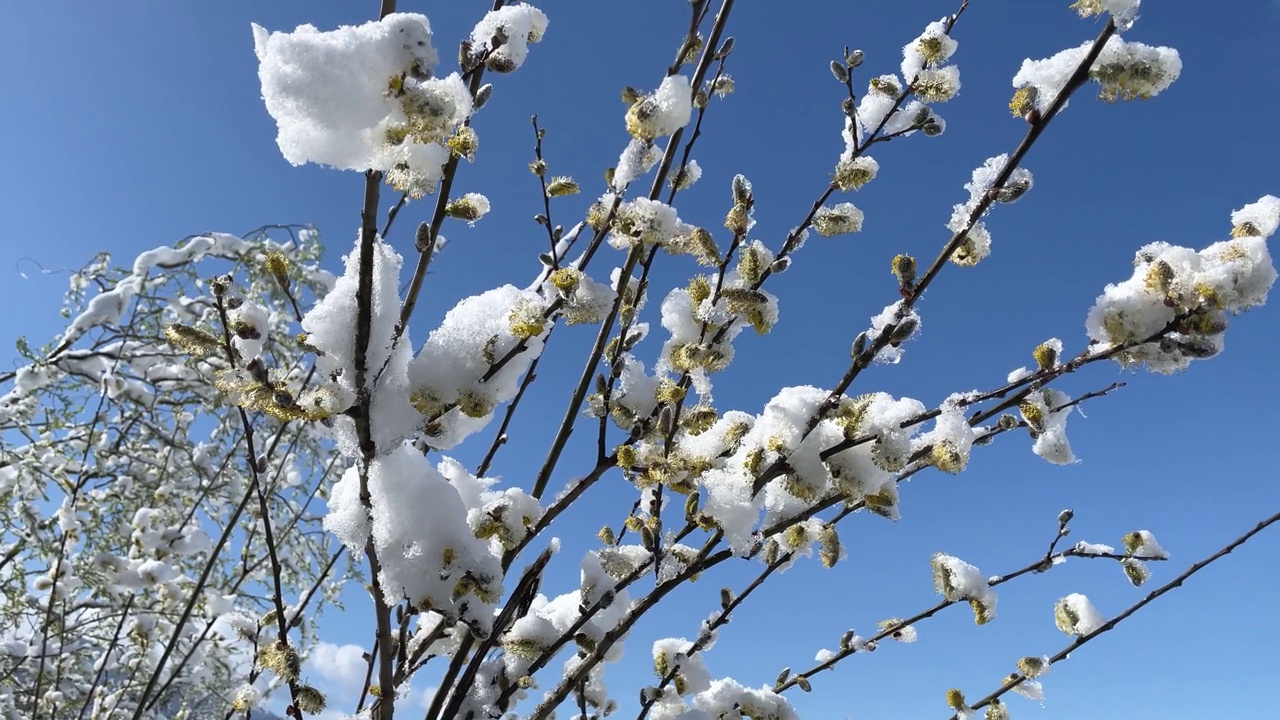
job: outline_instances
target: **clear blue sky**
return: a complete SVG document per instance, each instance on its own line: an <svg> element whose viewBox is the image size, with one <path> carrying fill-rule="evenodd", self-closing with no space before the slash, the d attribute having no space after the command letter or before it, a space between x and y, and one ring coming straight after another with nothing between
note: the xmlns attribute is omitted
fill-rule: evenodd
<svg viewBox="0 0 1280 720"><path fill-rule="evenodd" d="M265 223L315 223L325 235L335 270L357 227L362 178L354 173L287 165L274 146L275 129L260 100L249 22L275 29L360 22L377 13L376 3L249 3L69 2L9 3L1 7L0 229L0 339L27 334L36 345L57 334L65 275L41 276L35 268L75 267L103 248L124 263L139 251L205 230L241 233ZM1153 530L1175 559L1154 569L1159 584L1280 506L1274 467L1280 387L1274 376L1279 314L1269 306L1236 319L1224 355L1171 379L1095 365L1060 386L1075 395L1124 379L1130 386L1073 416L1069 428L1079 465L1053 468L1031 454L1026 437L1001 437L958 478L924 473L904 488L901 523L859 515L843 534L851 558L831 572L803 562L738 615L709 657L710 671L759 687L786 665L803 669L848 626L867 634L880 619L911 614L933 603L928 558L943 549L998 575L1041 554L1062 507L1076 509L1075 538L1117 544L1124 531ZM1156 239L1200 248L1227 235L1230 211L1280 188L1280 139L1266 131L1280 112L1275 51L1280 8L1273 0L1243 0L1219 5L1171 0L1151 3L1127 38L1180 49L1183 78L1153 102L1108 106L1081 94L1030 155L1035 190L989 217L994 255L975 269L948 268L920 305L925 329L898 366L873 368L855 388L912 395L932 406L952 391L994 387L1046 337L1062 337L1071 355L1083 348L1085 312L1105 283L1127 278L1134 249ZM1076 18L1065 1L978 0L957 26L963 93L940 110L949 121L944 137L903 139L877 149L881 177L851 199L867 213L862 235L809 242L790 271L769 283L782 300L781 323L770 338L742 337L736 365L716 383L719 406L756 412L781 385L833 385L845 366L850 339L896 294L888 259L902 251L931 259L948 237L944 225L973 167L1016 146L1026 126L1008 116L1009 81L1024 57L1044 57L1092 38L1100 25ZM495 210L474 228L446 226L450 243L425 291L413 331L418 342L456 299L502 283L527 284L546 239L530 220L541 204L526 165L532 155L528 115L541 117L552 173L576 175L588 192L557 207L566 226L584 208L625 142L620 87L655 88L683 32L686 3L673 0L636 3L545 1L551 29L519 74L498 78L492 102L475 120L481 142L478 162L462 169L456 190L487 193ZM840 149L839 88L825 68L845 44L866 50L865 73L897 72L902 45L956 2L856 3L816 0L792 5L740 1L729 30L738 40L730 65L739 91L713 107L696 153L705 177L679 204L684 220L715 227L728 206L728 179L739 171L754 181L758 237L775 249L823 188ZM1046 704L1012 698L1014 717L1116 719L1271 716L1280 621L1274 612L1280 531L1262 537L1055 669L1045 680ZM1068 642L1052 625L1052 602L1068 592L1086 592L1108 616L1141 597L1111 563L1074 563L1002 588L997 622L975 629L964 607L922 625L917 645L888 647L814 679L814 694L792 698L808 717L946 717L945 688L985 696L1024 654L1051 654ZM527 486L592 330L559 332L512 441L494 471ZM647 678L652 637L695 634L721 586L743 584L739 570L701 581L633 634L624 661L606 676L625 709ZM456 42L487 9L487 1L405 2L400 9L429 14L448 71ZM616 476L553 531L566 539L592 535L604 516L616 525L634 495ZM369 620L331 616L332 642L366 642ZM652 296L696 272L690 261L663 257ZM430 211L425 202L407 209L390 241L408 252L412 227ZM545 589L563 593L576 579L572 541ZM471 466L490 436L483 433L460 454ZM569 458L555 482L590 468Z"/></svg>

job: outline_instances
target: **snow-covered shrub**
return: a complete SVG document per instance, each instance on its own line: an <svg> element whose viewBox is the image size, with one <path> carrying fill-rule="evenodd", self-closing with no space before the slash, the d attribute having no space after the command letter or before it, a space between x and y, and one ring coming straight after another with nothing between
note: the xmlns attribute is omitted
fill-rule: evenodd
<svg viewBox="0 0 1280 720"><path fill-rule="evenodd" d="M314 230L280 228L243 238L211 233L142 254L129 269L112 269L103 256L72 277L66 331L48 347L23 350L23 366L0 377L0 497L10 511L0 518L0 715L8 717L205 718L286 705L292 718L357 707L365 719L410 712L409 687L429 665L428 720L522 716L545 720L559 711L600 718L624 707L657 720L797 718L793 688L810 691L814 676L890 640L910 644L933 614L966 603L980 626L996 621L997 586L1075 558L1115 560L1136 586L1168 555L1147 529L1123 535L1123 551L1087 541L1060 549L1074 515L1064 510L1048 550L1020 569L995 577L944 551L931 557L937 604L818 651L812 666L755 688L717 674L707 652L753 592L814 552L828 569L872 550L846 546L840 535L854 515L903 516L899 484L925 470L960 475L984 446L1024 432L1033 453L1058 466L1076 462L1066 425L1079 403L1113 388L1075 396L1059 387L1062 376L1107 360L1169 374L1219 354L1231 318L1264 302L1276 276L1266 242L1280 224L1280 200L1269 195L1232 213L1230 237L1197 249L1156 241L1138 249L1131 278L1107 286L1087 313L1085 339L1044 341L1002 385L921 400L866 387L873 372L897 372L921 332L939 273L965 273L992 255L991 212L1033 191L1025 154L1081 88L1096 81L1103 101L1154 98L1180 75L1178 51L1122 39L1137 17L1139 0L1078 0L1080 15L1107 17L1097 40L1021 66L1009 110L1027 123L1023 143L978 165L963 188L969 197L938 216L944 243L927 263L899 253L890 265L897 287L851 342L846 371L828 387L782 382L762 408L727 409L713 389L742 357L743 337L768 334L786 318L773 278L804 259L806 241L859 233L877 210L834 197L877 181L891 139L931 142L947 128L939 108L960 93L958 12L928 24L891 62L848 50L830 66L843 102L843 148L812 211L777 243L752 237L762 200L744 175L734 175L722 208L690 207L681 195L705 174L695 159L703 122L734 89L730 6L692 0L690 25L667 72L623 93L626 145L580 213L567 204L586 184L550 171L536 117L533 173L542 191L537 223L547 242L528 286L505 284L457 300L436 327L415 339L410 321L447 221L479 225L505 208L481 193L452 191L462 161L483 160L475 119L552 29L547 14L524 3L496 5L461 43L454 69L425 15L393 12L359 26L274 32L252 26L263 99L285 160L365 173L365 213L336 277L321 270ZM605 665L618 662L631 631L678 588L731 566L752 568L753 581L724 591L691 638L666 634L650 648L656 679L635 694L605 687ZM1051 613L1073 644L1055 656L1025 656L995 692L973 703L952 689L945 700L958 717L1008 718L1007 691L1040 701L1047 669L1130 614L1107 619L1084 594L1068 593ZM317 640L317 611L364 582L368 599L342 620L377 630L358 663L367 681L357 697L335 697L303 671ZM564 411L521 404L558 326L597 326ZM504 480L488 473L514 419L530 415L551 439L546 454L524 461L525 475ZM628 488L633 500L585 532L554 522L607 482ZM388 241L402 208L429 205L411 245ZM657 260L682 264L689 281L658 288ZM401 196L385 219L377 215L384 184ZM588 453L568 446L573 431L592 437ZM870 59L901 72L876 75L862 68ZM482 451L474 473L462 459L477 442ZM574 533L574 558L551 533Z"/></svg>

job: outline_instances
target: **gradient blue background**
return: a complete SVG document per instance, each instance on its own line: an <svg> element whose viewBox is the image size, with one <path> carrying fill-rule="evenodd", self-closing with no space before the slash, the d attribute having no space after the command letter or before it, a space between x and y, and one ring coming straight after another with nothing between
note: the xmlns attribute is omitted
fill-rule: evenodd
<svg viewBox="0 0 1280 720"><path fill-rule="evenodd" d="M363 179L359 174L287 165L274 146L275 129L260 100L249 22L277 29L362 22L376 13L376 3L250 3L68 2L9 2L0 7L0 300L0 339L28 335L35 346L59 333L58 303L67 278L37 270L75 267L103 248L125 263L139 251L209 229L240 233L266 223L315 223L325 236L332 270L355 236ZM904 487L902 522L857 515L842 534L851 557L832 572L803 561L741 610L709 657L711 671L758 687L784 667L807 668L819 647L834 648L846 626L870 635L876 621L933 604L928 556L943 549L998 575L1024 565L1044 550L1062 507L1075 508L1074 539L1116 544L1129 529L1152 529L1175 559L1154 568L1158 584L1280 507L1274 469L1280 383L1275 382L1276 308L1261 308L1234 321L1225 354L1172 379L1095 365L1059 385L1075 395L1124 379L1130 386L1074 415L1068 427L1080 464L1059 469L1035 458L1024 435L978 450L968 472L956 478L927 472ZM1181 80L1154 101L1108 107L1082 92L1027 160L1037 185L1025 199L990 216L994 255L975 269L948 268L921 303L925 331L897 367L874 367L854 388L913 395L932 405L957 390L995 387L1046 337L1061 336L1072 355L1083 347L1083 315L1105 283L1127 278L1134 249L1154 239L1200 247L1227 236L1230 211L1280 188L1275 57L1280 8L1268 0L1209 4L1172 0L1151 4L1127 38L1177 47L1186 65ZM867 213L863 234L808 243L791 270L768 284L782 299L782 321L770 338L742 336L737 363L716 383L719 407L758 411L781 385L832 385L846 366L849 342L896 293L888 259L900 251L931 259L949 235L943 226L974 165L1017 146L1026 126L1008 116L1009 80L1024 57L1043 57L1094 38L1100 23L1080 20L1060 1L977 0L957 26L963 94L939 109L950 123L941 138L913 137L874 149L881 177L851 199ZM552 173L577 176L587 192L555 205L556 221L571 225L590 201L625 142L619 88L656 86L684 31L687 4L674 0L635 3L544 0L551 28L519 74L496 78L493 99L475 121L481 141L478 162L462 167L455 190L487 193L495 210L474 228L453 222L411 329L419 342L455 300L501 283L527 284L546 236L529 218L542 208L532 176L530 114L540 114ZM956 3L743 2L729 27L739 42L729 64L739 91L712 107L695 154L706 174L678 203L684 220L715 228L728 207L728 179L739 171L753 180L758 206L755 236L775 248L822 190L840 149L839 89L825 66L847 44L867 51L862 76L898 71L901 46ZM1013 717L1137 720L1177 717L1273 717L1280 531L1262 537L1059 666L1045 680L1046 704L1011 698ZM1051 654L1069 641L1052 626L1052 602L1068 592L1086 592L1108 616L1142 597L1112 563L1077 561L1001 588L998 621L977 629L963 606L923 624L915 646L888 646L814 678L814 693L790 698L805 717L947 717L943 691L955 685L975 699L994 689L1023 654ZM528 486L595 329L558 330L519 424L493 471ZM735 570L703 579L641 625L607 680L630 717L639 685L650 682L648 642L655 637L695 634L722 584L740 587L757 566L739 563ZM544 589L557 594L576 584L576 558L604 519L618 525L634 492L612 475L553 529L567 544ZM488 7L487 1L405 2L400 9L429 14L448 73L456 43ZM368 643L371 620L359 607L326 620L331 643ZM650 305L697 270L687 258L660 259ZM408 207L389 241L410 252L412 227L431 212L426 202ZM572 454L561 463L552 488L590 467ZM459 454L472 467L492 435L485 432ZM607 249L592 274L601 279L623 256ZM641 347L652 357L662 334Z"/></svg>

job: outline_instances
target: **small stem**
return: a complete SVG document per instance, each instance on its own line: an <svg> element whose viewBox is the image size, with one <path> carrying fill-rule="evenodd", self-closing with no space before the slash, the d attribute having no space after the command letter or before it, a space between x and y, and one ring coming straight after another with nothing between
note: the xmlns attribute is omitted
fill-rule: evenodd
<svg viewBox="0 0 1280 720"><path fill-rule="evenodd" d="M1276 513L1258 523L1252 528L1213 554L1194 564L1185 571L1164 585L1151 592L1141 600L1089 633L1079 636L1070 644L1049 658L1048 666L1064 661L1076 650L1101 635L1113 629L1141 609L1175 588L1179 587L1192 576L1251 540L1255 536L1272 525L1280 521L1280 513ZM990 704L1028 679L1024 674L1014 672L1001 687L972 705L972 709L977 710ZM953 714L950 720L956 720L958 716Z"/></svg>

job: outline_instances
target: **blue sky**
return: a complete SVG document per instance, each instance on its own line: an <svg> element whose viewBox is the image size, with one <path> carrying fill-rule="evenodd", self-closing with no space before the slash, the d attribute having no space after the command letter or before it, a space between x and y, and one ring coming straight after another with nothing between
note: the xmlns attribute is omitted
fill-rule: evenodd
<svg viewBox="0 0 1280 720"><path fill-rule="evenodd" d="M357 228L362 176L284 162L259 95L249 22L284 30L308 22L323 29L370 18L376 3L159 3L70 1L58 4L7 3L0 10L0 52L6 108L0 115L0 206L5 218L0 254L0 338L28 335L35 345L57 334L64 275L36 271L77 266L104 248L123 263L142 250L209 229L239 233L267 223L314 223L322 230L334 270ZM711 671L756 686L771 681L783 665L804 668L848 626L865 633L885 617L909 615L933 603L928 556L943 549L995 575L1023 566L1044 549L1062 507L1075 508L1074 538L1113 544L1137 527L1153 530L1175 559L1153 570L1158 584L1277 509L1274 452L1280 392L1273 373L1279 317L1271 306L1236 319L1224 354L1172 379L1094 365L1060 385L1076 395L1123 379L1129 386L1073 415L1069 428L1079 465L1053 468L1031 454L1025 437L1002 437L958 477L924 473L904 488L901 523L858 515L842 535L851 557L832 572L802 562L737 615L708 659ZM920 305L925 328L899 365L866 372L854 390L912 395L932 406L953 391L995 387L1046 337L1061 337L1072 355L1084 346L1084 314L1105 283L1127 278L1134 249L1156 239L1200 248L1227 235L1230 211L1279 189L1280 140L1264 130L1280 110L1273 53L1280 13L1268 0L1238 0L1228 12L1185 0L1151 3L1127 38L1180 49L1185 71L1171 89L1151 102L1109 106L1081 93L1029 156L1035 190L989 217L994 255L975 269L947 268ZM781 385L832 385L844 369L849 342L896 293L888 259L902 251L931 259L948 237L944 225L974 166L1017 145L1026 126L1008 116L1009 81L1024 57L1040 58L1091 39L1100 28L1056 2L976 1L956 28L963 93L939 110L949 121L944 137L897 140L876 150L881 176L851 200L867 213L863 234L811 242L769 288L782 298L781 323L769 338L742 337L735 366L716 382L719 407L758 411ZM529 219L541 208L535 181L524 168L533 155L529 115L540 115L551 172L577 176L587 192L556 207L566 226L585 208L626 141L618 90L657 86L685 24L685 2L595 3L546 0L551 29L520 73L496 79L493 100L475 120L481 143L478 161L462 169L455 189L488 194L495 210L475 227L446 225L451 244L435 265L411 330L419 342L455 300L502 283L527 284L546 238ZM740 2L728 31L738 39L729 67L739 90L712 107L696 152L705 177L678 203L684 220L714 227L728 207L728 178L743 172L755 183L757 237L775 249L820 192L841 149L839 98L826 66L846 44L866 51L865 73L897 72L901 46L955 6L950 0L871 4L816 0L798 5ZM1085 649L1046 678L1044 707L1013 697L1014 717L1120 719L1265 715L1280 622L1272 611L1280 533L1262 537ZM807 717L946 717L943 691L956 685L975 698L990 692L1023 654L1051 654L1068 642L1052 625L1052 602L1068 592L1085 592L1109 616L1141 597L1112 564L1077 562L1002 588L997 622L975 629L964 607L923 624L916 645L888 647L814 679L814 693L792 699ZM517 430L493 470L515 484L535 473L593 329L558 331ZM626 710L647 678L649 640L695 633L722 584L740 588L751 565L697 583L635 632L623 662L606 676ZM580 509L554 526L567 548L545 589L562 593L576 580L576 554L605 517L617 525L634 493L613 476ZM455 45L489 5L475 1L400 5L429 15L447 72ZM688 259L663 257L654 277L658 294L696 272ZM331 642L365 642L368 619L333 615ZM408 207L389 241L409 252L412 228L431 209L424 203ZM459 454L472 467L490 437L483 432ZM570 455L552 485L590 468Z"/></svg>

